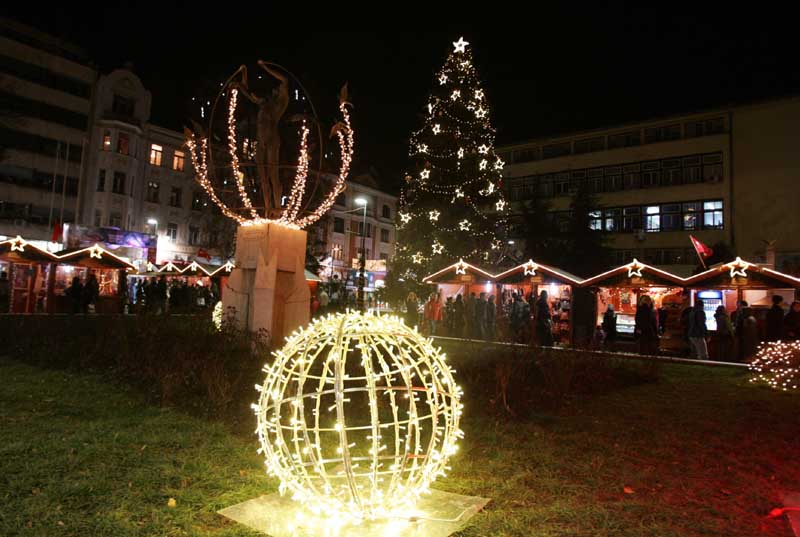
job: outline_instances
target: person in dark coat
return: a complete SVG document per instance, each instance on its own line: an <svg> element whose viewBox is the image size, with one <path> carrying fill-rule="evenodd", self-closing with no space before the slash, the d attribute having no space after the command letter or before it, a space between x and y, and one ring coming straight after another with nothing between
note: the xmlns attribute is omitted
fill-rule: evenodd
<svg viewBox="0 0 800 537"><path fill-rule="evenodd" d="M419 305L416 294L412 292L410 292L407 297L405 303L406 312L405 313L405 324L410 327L414 327L419 324L418 315Z"/></svg>
<svg viewBox="0 0 800 537"><path fill-rule="evenodd" d="M773 305L766 316L766 331L767 341L772 342L778 341L782 339L784 322L784 311L781 305L784 299L779 295L773 295L772 299Z"/></svg>
<svg viewBox="0 0 800 537"><path fill-rule="evenodd" d="M484 330L484 339L491 341L495 340L496 328L496 307L494 295L491 295L486 306Z"/></svg>
<svg viewBox="0 0 800 537"><path fill-rule="evenodd" d="M461 294L458 294L454 302L453 309L453 319L452 323L453 329L453 337L463 337L464 333L465 315L465 305Z"/></svg>
<svg viewBox="0 0 800 537"><path fill-rule="evenodd" d="M478 299L475 303L474 311L473 332L470 337L476 339L484 339L484 335L486 320L486 312L487 304L485 292L481 292Z"/></svg>
<svg viewBox="0 0 800 537"><path fill-rule="evenodd" d="M689 328L688 333L693 355L696 359L708 360L708 353L706 340L708 333L706 325L706 316L702 299L697 299L689 315Z"/></svg>
<svg viewBox="0 0 800 537"><path fill-rule="evenodd" d="M6 271L2 271L0 274L0 313L8 313L10 309L10 282Z"/></svg>
<svg viewBox="0 0 800 537"><path fill-rule="evenodd" d="M732 351L733 347L733 327L730 319L724 306L720 305L717 309L714 316L717 325L717 329L714 336L716 351L716 360L721 361L734 361L734 356Z"/></svg>
<svg viewBox="0 0 800 537"><path fill-rule="evenodd" d="M88 278L86 283L83 288L83 296L82 301L83 313L89 313L89 305L95 306L99 295L99 283L95 274L91 273Z"/></svg>
<svg viewBox="0 0 800 537"><path fill-rule="evenodd" d="M605 335L605 342L609 345L613 344L616 339L617 333L617 317L612 304L609 304L606 311L603 316L602 329Z"/></svg>
<svg viewBox="0 0 800 537"><path fill-rule="evenodd" d="M744 361L744 352L743 331L743 326L745 319L744 310L750 306L747 301L741 300L737 302L737 309L731 314L731 319L734 329L734 335L736 342L736 352L737 360L740 362Z"/></svg>
<svg viewBox="0 0 800 537"><path fill-rule="evenodd" d="M66 289L65 294L70 300L71 308L71 313L76 314L82 312L83 286L78 276L73 277L71 285Z"/></svg>
<svg viewBox="0 0 800 537"><path fill-rule="evenodd" d="M540 295L535 304L535 321L537 341L540 346L553 346L552 323L552 319L549 305L547 292L543 290Z"/></svg>
<svg viewBox="0 0 800 537"><path fill-rule="evenodd" d="M657 355L659 350L659 343L658 328L656 316L653 306L652 299L646 295L641 298L637 307L635 318L635 326L634 333L637 339L638 345L638 353L646 355Z"/></svg>
<svg viewBox="0 0 800 537"><path fill-rule="evenodd" d="M791 306L789 313L785 316L784 321L783 332L785 340L800 340L800 301L794 301Z"/></svg>
<svg viewBox="0 0 800 537"><path fill-rule="evenodd" d="M751 307L745 307L742 312L741 338L742 346L742 360L746 361L753 357L757 351L759 340L757 321Z"/></svg>

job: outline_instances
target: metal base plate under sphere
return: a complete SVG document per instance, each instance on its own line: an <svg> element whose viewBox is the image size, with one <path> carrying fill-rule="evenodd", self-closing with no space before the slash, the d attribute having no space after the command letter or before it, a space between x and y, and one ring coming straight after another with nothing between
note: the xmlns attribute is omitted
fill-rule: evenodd
<svg viewBox="0 0 800 537"><path fill-rule="evenodd" d="M490 500L486 498L460 495L432 489L431 493L420 498L413 513L409 513L409 518L385 519L355 523L342 519L333 519L316 515L308 511L300 504L287 497L282 497L278 494L264 495L221 510L219 514L255 530L276 537L446 537L464 528L469 520L483 508Z"/></svg>

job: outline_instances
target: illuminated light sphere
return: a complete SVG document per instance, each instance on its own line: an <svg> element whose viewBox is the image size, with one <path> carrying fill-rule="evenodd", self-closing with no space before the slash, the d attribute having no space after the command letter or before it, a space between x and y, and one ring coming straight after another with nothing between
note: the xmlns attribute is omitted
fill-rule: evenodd
<svg viewBox="0 0 800 537"><path fill-rule="evenodd" d="M785 391L796 390L800 384L800 341L779 341L765 343L761 345L758 351L750 364L750 370L753 375L750 381L764 383L773 388Z"/></svg>
<svg viewBox="0 0 800 537"><path fill-rule="evenodd" d="M464 436L459 427L462 410L461 390L456 384L444 354L414 328L408 327L397 317L350 311L318 319L289 337L283 349L273 353L274 363L265 366L266 377L257 406L253 405L258 421L257 431L268 472L280 479L280 493L287 493L313 512L332 517L349 516L360 520L408 515L421 495L427 492L431 483L448 470L448 459L457 451L457 440Z"/></svg>

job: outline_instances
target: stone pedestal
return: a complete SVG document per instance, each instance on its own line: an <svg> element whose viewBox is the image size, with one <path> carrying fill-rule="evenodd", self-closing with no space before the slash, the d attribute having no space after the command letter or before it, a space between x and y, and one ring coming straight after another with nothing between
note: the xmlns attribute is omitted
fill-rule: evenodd
<svg viewBox="0 0 800 537"><path fill-rule="evenodd" d="M238 227L234 269L231 273L223 293L223 309L227 312L229 307L234 308L237 322L252 331L267 330L274 348L282 345L284 338L297 328L309 324L310 292L305 277L306 232L271 224Z"/></svg>

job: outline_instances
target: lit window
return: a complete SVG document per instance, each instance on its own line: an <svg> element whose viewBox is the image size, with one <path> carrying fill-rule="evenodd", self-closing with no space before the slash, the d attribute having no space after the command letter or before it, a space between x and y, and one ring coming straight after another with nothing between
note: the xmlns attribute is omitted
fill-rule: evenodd
<svg viewBox="0 0 800 537"><path fill-rule="evenodd" d="M596 231L600 231L603 229L603 225L602 212L600 211L591 211L589 214L589 229Z"/></svg>
<svg viewBox="0 0 800 537"><path fill-rule="evenodd" d="M173 158L173 169L177 171L184 171L184 167L185 155L183 151L175 150Z"/></svg>
<svg viewBox="0 0 800 537"><path fill-rule="evenodd" d="M660 206L646 206L646 231L651 232L656 232L660 231L661 227Z"/></svg>
<svg viewBox="0 0 800 537"><path fill-rule="evenodd" d="M111 151L111 133L108 131L106 131L103 137L103 150L106 151Z"/></svg>
<svg viewBox="0 0 800 537"><path fill-rule="evenodd" d="M156 144L151 144L150 160L150 164L156 166L161 166L162 157L163 151L163 147Z"/></svg>

